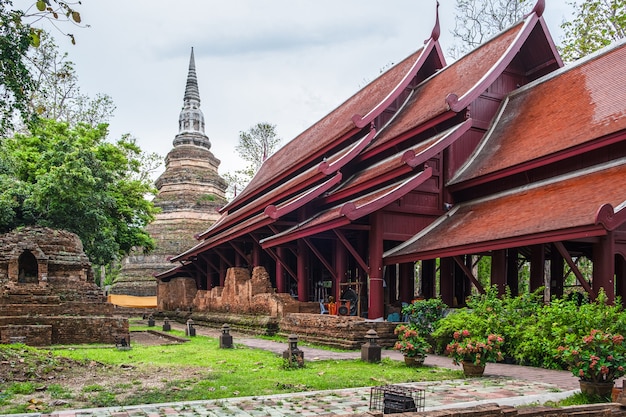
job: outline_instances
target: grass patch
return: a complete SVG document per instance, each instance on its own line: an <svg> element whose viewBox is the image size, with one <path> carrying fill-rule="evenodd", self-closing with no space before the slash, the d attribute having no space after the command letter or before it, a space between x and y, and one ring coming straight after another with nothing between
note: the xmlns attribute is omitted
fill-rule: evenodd
<svg viewBox="0 0 626 417"><path fill-rule="evenodd" d="M129 351L110 349L80 349L57 351L61 355L77 360L94 361L116 367L131 364L137 367L144 366L194 368L197 375L189 378L168 381L165 387L160 389L144 388L118 405L223 398L241 396L257 396L296 391L328 390L380 385L405 382L453 379L462 377L461 371L426 367L422 368L407 368L402 362L385 359L380 363L374 364L357 360L345 360L311 361L306 358L304 368L284 369L282 357L263 350L244 347L236 344L234 349L219 349L219 341L214 338L198 336L183 344L154 346L135 346ZM175 334L183 332L171 331Z"/></svg>
<svg viewBox="0 0 626 417"><path fill-rule="evenodd" d="M544 405L552 407L561 407L581 405L589 404L604 403L611 402L611 398L595 395L589 395L579 392L570 396L559 401L547 401Z"/></svg>

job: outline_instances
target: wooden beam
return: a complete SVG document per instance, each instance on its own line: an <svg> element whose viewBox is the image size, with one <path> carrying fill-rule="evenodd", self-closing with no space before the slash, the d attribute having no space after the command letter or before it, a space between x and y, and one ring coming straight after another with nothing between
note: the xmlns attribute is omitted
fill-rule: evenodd
<svg viewBox="0 0 626 417"><path fill-rule="evenodd" d="M274 253L273 249L267 248L269 249L265 249L266 253L275 261L281 264L281 265L289 275L291 275L297 282L298 280L297 274L293 272L283 259L280 258L277 254L278 253Z"/></svg>
<svg viewBox="0 0 626 417"><path fill-rule="evenodd" d="M322 263L325 267L330 273L334 281L335 280L337 279L337 275L334 269L327 261L323 256L319 250L315 247L309 238L303 238L303 240L309 248Z"/></svg>
<svg viewBox="0 0 626 417"><path fill-rule="evenodd" d="M454 256L453 258L454 260L457 264L463 271L480 293L483 294L486 292L480 283L473 274L472 272L463 261L460 257L461 256Z"/></svg>
<svg viewBox="0 0 626 417"><path fill-rule="evenodd" d="M214 252L225 262L228 267L228 268L233 267L233 264L220 252L217 248L213 248Z"/></svg>
<svg viewBox="0 0 626 417"><path fill-rule="evenodd" d="M590 295L592 299L596 299L597 295L588 282L584 278L582 274L577 266L572 259L569 253L565 247L562 242L556 242L553 243L556 248L566 262L569 266L571 270L585 290Z"/></svg>
<svg viewBox="0 0 626 417"><path fill-rule="evenodd" d="M348 250L360 266L368 275L370 271L369 266L362 258L340 230L336 229L332 229L333 231L347 250Z"/></svg>
<svg viewBox="0 0 626 417"><path fill-rule="evenodd" d="M245 254L245 252L234 243L232 242L234 241L230 241L228 242L233 249L247 262L248 261L247 254Z"/></svg>
<svg viewBox="0 0 626 417"><path fill-rule="evenodd" d="M210 259L206 254L202 253L198 255L201 257L200 258L209 266L215 270L218 274L219 276L220 271L218 267L217 267L212 263Z"/></svg>

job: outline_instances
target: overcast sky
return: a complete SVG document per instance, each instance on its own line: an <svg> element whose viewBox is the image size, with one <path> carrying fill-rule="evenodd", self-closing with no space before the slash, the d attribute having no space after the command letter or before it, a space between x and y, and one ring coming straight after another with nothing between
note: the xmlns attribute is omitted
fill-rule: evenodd
<svg viewBox="0 0 626 417"><path fill-rule="evenodd" d="M243 166L234 150L239 133L262 121L275 124L284 144L314 123L378 75L381 69L399 61L420 47L430 35L435 19L435 0L233 0L225 1L203 0L82 0L82 5L77 6L89 28L79 29L65 25L76 37L77 45L73 46L61 35L53 33L61 49L69 52L69 59L75 63L82 92L92 96L98 93L110 95L117 108L109 126L112 139L128 132L136 138L142 149L166 155L178 130L178 117L181 110L191 48L194 47L202 110L214 155L221 160L220 174ZM570 10L563 0L548 0L544 15L556 44L561 40L560 23L570 19ZM441 0L440 17L442 34L440 40L445 53L454 41L450 33L454 26L454 0ZM15 0L17 6L27 0Z"/></svg>

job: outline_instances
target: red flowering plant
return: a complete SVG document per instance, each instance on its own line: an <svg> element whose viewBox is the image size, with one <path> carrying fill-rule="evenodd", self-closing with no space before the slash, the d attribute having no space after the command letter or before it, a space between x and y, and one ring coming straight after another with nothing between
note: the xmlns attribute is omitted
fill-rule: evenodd
<svg viewBox="0 0 626 417"><path fill-rule="evenodd" d="M503 359L501 348L505 338L496 334L489 334L486 338L482 337L472 337L470 332L465 329L463 330L454 332L453 338L453 342L447 345L446 350L446 354L452 357L454 365L458 365L463 362L470 363L477 365L486 365L487 362L495 362Z"/></svg>
<svg viewBox="0 0 626 417"><path fill-rule="evenodd" d="M416 327L411 324L400 324L394 330L394 334L398 335L398 340L394 346L394 350L399 350L403 355L408 357L425 356L430 349L430 345L426 340L426 339L420 336Z"/></svg>
<svg viewBox="0 0 626 417"><path fill-rule="evenodd" d="M575 376L584 381L591 382L614 382L614 380L626 375L626 345L624 345L624 336L617 334L613 334L594 329L589 334L582 337L575 335L568 335L565 339L565 344L557 348L556 356L565 363Z"/></svg>

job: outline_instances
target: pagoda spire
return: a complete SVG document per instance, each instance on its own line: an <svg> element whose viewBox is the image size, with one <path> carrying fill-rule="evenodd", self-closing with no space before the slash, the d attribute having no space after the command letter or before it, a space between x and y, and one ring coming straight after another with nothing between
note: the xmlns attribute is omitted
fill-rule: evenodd
<svg viewBox="0 0 626 417"><path fill-rule="evenodd" d="M193 46L190 57L188 73L183 101L183 106L179 118L179 132L176 136L173 142L175 147L183 144L191 144L209 149L211 145L208 137L205 133L205 123L204 116L200 108L200 97L197 79Z"/></svg>

